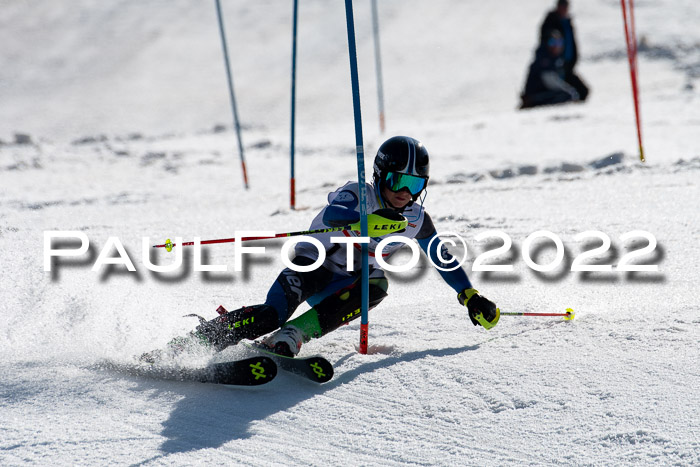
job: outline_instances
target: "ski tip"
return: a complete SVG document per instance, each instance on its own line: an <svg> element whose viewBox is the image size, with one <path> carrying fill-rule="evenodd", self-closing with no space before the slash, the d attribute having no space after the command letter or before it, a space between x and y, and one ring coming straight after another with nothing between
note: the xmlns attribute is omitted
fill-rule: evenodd
<svg viewBox="0 0 700 467"><path fill-rule="evenodd" d="M567 308L566 311L566 315L564 318L565 320L570 321L574 319L575 315L574 310L571 308Z"/></svg>

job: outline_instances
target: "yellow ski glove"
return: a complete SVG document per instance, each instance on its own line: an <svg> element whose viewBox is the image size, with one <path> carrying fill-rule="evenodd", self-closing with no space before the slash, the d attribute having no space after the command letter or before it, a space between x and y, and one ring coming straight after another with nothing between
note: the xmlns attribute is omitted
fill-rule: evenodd
<svg viewBox="0 0 700 467"><path fill-rule="evenodd" d="M458 299L461 304L467 307L470 319L475 326L480 325L488 330L494 327L498 323L500 316L500 311L493 302L482 296L474 288L470 288L464 290L458 294Z"/></svg>

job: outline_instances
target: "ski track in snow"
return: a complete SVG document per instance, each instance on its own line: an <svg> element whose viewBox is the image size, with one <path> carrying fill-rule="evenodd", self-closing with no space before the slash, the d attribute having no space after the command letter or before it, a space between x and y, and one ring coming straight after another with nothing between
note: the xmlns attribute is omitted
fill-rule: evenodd
<svg viewBox="0 0 700 467"><path fill-rule="evenodd" d="M298 85L297 210L288 209L288 93L289 15L272 4L227 3L232 41L252 47L233 51L251 190L243 190L234 132L225 124L228 111L213 13L184 0L170 6L80 3L81 17L57 4L11 3L0 17L0 37L12 52L0 62L0 117L14 125L0 129L0 450L0 465L700 465L699 328L697 290L700 253L697 64L697 6L689 0L638 3L637 29L648 41L639 58L646 164L639 163L618 3L609 1L572 2L582 54L578 70L594 90L589 103L519 112L513 110L531 52L538 22L552 2L505 2L510 16L529 19L515 24L502 14L504 3L474 6L471 2L381 2L389 133L415 135L431 152L431 180L425 204L440 232L453 231L464 237L470 253L466 268L475 287L506 311L561 312L572 306L576 320L503 316L492 332L473 327L452 291L424 259L409 273L389 273L389 296L370 316L370 355L357 354L359 327L355 322L304 346L303 354L321 353L335 365L335 378L321 386L282 372L265 387L239 388L149 378L111 370L103 363L130 364L134 355L156 348L197 325L190 312L212 318L219 303L230 309L260 302L280 270L280 241L266 242L266 255L247 261L243 272L233 272L234 251L225 245L204 249L205 263L228 265L228 272L194 273L192 251L185 252L182 270L167 274L151 273L143 265L142 237L151 260L165 265L170 257L148 246L168 238L228 238L237 230L291 231L306 228L333 189L357 177L344 37L335 37L344 27L343 10L320 1L304 2ZM599 241L576 242L575 235L597 229L611 237L612 247L590 262L613 265L645 241L621 242L623 233L642 229L656 236L658 247L637 262L659 265L659 272L570 272L576 255L601 245ZM356 4L367 163L385 136L377 133L368 7ZM536 273L521 258L525 237L543 228L560 236L566 249L562 264L552 272ZM79 230L89 236L90 248L83 257L55 259L52 272L43 272L44 230ZM514 272L471 272L474 256L501 245L500 240L476 242L473 237L488 230L503 230L513 241L512 249L489 262L514 265ZM130 274L122 265L90 270L111 236L118 237L137 270ZM235 347L219 354L190 356L179 363L194 367L246 354ZM539 244L531 250L540 265L554 258L553 248ZM165 20L170 29L142 21L144 13ZM116 40L125 24L132 25L130 36ZM497 52L493 35L505 39Z"/></svg>

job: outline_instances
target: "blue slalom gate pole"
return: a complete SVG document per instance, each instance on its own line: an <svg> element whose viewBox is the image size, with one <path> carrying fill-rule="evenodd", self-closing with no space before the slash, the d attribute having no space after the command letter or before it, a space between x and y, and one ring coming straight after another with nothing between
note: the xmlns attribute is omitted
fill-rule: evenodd
<svg viewBox="0 0 700 467"><path fill-rule="evenodd" d="M291 209L295 210L295 99L296 77L296 49L297 35L298 13L298 0L294 0L293 9L293 26L292 49L291 91L291 117L290 132L291 130L290 147L290 205Z"/></svg>
<svg viewBox="0 0 700 467"><path fill-rule="evenodd" d="M358 69L353 16L352 0L345 0L350 66L353 100L358 176L359 192L361 236L368 237L367 211L367 192L365 178L364 153L361 116ZM362 247L361 307L361 331L359 353L367 354L368 342L368 316L369 294L369 262L368 245L363 242Z"/></svg>
<svg viewBox="0 0 700 467"><path fill-rule="evenodd" d="M383 83L381 57L380 45L379 28L377 5L377 0L371 0L372 14L372 18L374 42L375 58L375 64L377 85L379 116L380 131L384 134L385 128L385 111L384 106Z"/></svg>
<svg viewBox="0 0 700 467"><path fill-rule="evenodd" d="M221 9L220 0L216 0L216 6L220 33L225 64L230 100L233 116L235 129L237 136L239 153L240 157L245 189L249 188L245 161L244 156L244 151L241 137L241 133L237 109L233 86L233 80L231 71L227 45Z"/></svg>

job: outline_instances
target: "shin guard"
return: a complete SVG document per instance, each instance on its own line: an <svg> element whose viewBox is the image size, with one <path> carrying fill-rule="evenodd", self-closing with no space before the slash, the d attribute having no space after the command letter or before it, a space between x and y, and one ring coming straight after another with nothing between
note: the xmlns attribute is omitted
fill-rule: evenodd
<svg viewBox="0 0 700 467"><path fill-rule="evenodd" d="M361 288L358 281L349 286L339 290L326 298L318 304L300 316L288 322L302 330L305 340L320 337L359 317L361 313ZM369 309L375 308L387 295L388 281L384 278L379 279L371 279L369 287Z"/></svg>

